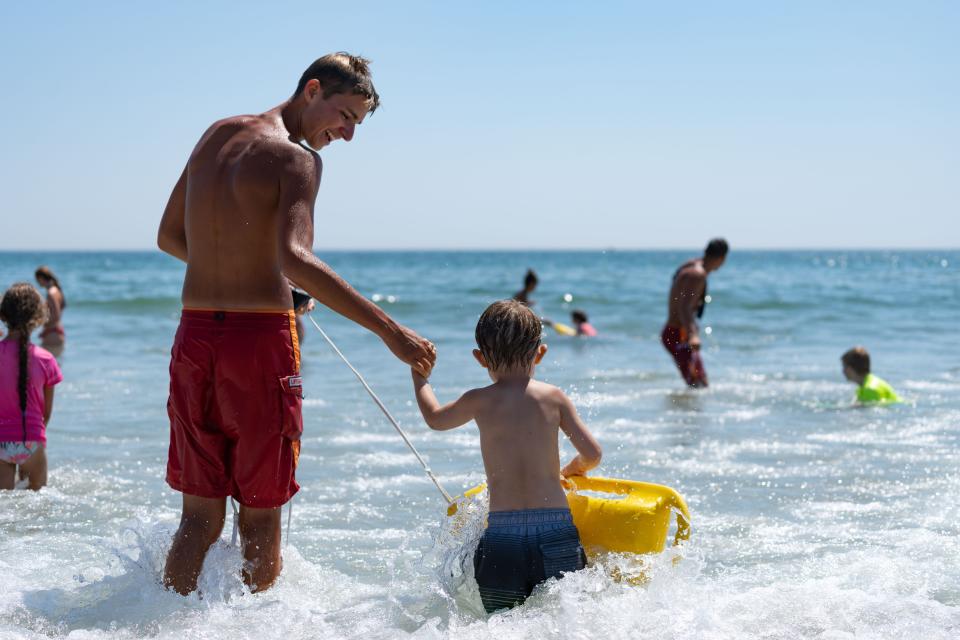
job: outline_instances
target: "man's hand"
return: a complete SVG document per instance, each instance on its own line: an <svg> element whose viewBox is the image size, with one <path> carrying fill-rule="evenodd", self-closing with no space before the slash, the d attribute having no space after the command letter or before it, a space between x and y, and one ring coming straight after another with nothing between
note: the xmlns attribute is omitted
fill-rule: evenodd
<svg viewBox="0 0 960 640"><path fill-rule="evenodd" d="M431 371L436 361L436 349L433 344L410 329L401 325L396 332L390 334L384 338L384 342L394 355L403 362L410 366L413 370L425 378L429 377Z"/></svg>
<svg viewBox="0 0 960 640"><path fill-rule="evenodd" d="M308 302L295 309L296 315L303 315L312 312L315 308L315 301L311 298Z"/></svg>

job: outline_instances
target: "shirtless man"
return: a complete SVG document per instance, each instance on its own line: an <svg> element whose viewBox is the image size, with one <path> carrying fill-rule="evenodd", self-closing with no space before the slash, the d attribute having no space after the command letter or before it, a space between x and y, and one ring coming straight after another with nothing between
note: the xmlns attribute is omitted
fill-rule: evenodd
<svg viewBox="0 0 960 640"><path fill-rule="evenodd" d="M661 336L663 345L672 356L685 382L692 387L708 387L707 375L700 354L701 345L697 323L697 319L702 317L707 299L707 277L709 273L723 266L729 246L724 239L716 238L708 243L703 257L686 262L675 272L668 302L668 319Z"/></svg>
<svg viewBox="0 0 960 640"><path fill-rule="evenodd" d="M221 535L228 495L240 502L239 527L245 561L243 578L254 592L270 587L280 572L280 509L299 488L294 476L301 432L301 385L291 281L328 307L377 334L400 360L427 374L436 359L433 344L399 324L355 290L312 253L314 234L313 210L321 176L321 160L315 151L337 140L350 141L363 118L377 108L379 100L371 79L367 60L341 52L318 59L304 72L291 98L264 114L232 117L214 123L199 140L171 194L157 234L160 249L188 263L182 293L183 313L172 351L169 408L171 424L167 483L183 494L182 517L165 564L164 584L184 595L194 591L207 550Z"/></svg>

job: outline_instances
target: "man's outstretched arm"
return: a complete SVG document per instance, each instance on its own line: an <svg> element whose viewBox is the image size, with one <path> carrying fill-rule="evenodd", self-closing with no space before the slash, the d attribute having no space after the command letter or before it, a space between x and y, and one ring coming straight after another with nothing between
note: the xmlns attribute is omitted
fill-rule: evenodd
<svg viewBox="0 0 960 640"><path fill-rule="evenodd" d="M185 229L185 215L187 168L185 167L170 196L159 227L157 243L161 250L185 262L188 256Z"/></svg>
<svg viewBox="0 0 960 640"><path fill-rule="evenodd" d="M279 252L282 271L288 279L298 284L321 303L378 335L399 359L427 376L435 361L435 350L429 342L411 330L398 324L378 306L360 294L328 266L313 254L313 207L320 181L320 167L318 159L303 154L292 160L290 167L281 180L279 207Z"/></svg>

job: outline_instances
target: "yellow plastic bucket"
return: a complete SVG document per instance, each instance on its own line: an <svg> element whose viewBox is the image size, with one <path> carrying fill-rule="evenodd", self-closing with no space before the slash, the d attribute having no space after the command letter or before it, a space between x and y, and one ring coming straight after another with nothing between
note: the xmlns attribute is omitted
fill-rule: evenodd
<svg viewBox="0 0 960 640"><path fill-rule="evenodd" d="M671 524L671 514L676 513L676 528L673 545L689 538L691 517L684 499L673 488L651 483L596 477L570 477L567 497L574 522L580 534L581 543L588 552L599 550L640 554L657 553L664 551ZM469 499L483 491L485 483L464 492L464 499ZM452 515L458 511L455 502L447 514ZM609 498L591 494L608 494Z"/></svg>
<svg viewBox="0 0 960 640"><path fill-rule="evenodd" d="M688 508L682 496L670 487L651 483L596 477L572 477L567 479L572 487L567 496L574 522L580 534L582 544L587 550L598 547L608 551L643 554L663 552L670 528L671 513L676 513L676 529L673 545L689 538L691 520ZM609 498L582 494L583 491L613 495Z"/></svg>

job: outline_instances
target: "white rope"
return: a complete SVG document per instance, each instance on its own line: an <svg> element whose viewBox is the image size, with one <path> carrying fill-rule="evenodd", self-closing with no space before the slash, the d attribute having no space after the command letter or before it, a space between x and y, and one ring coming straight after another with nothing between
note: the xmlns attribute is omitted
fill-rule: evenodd
<svg viewBox="0 0 960 640"><path fill-rule="evenodd" d="M410 441L407 436L393 417L362 376L352 365L314 319L310 317L309 319L331 347L355 375L362 385L399 434L405 443L420 463L428 476L440 492L448 504L452 504L454 500L438 481L427 464Z"/></svg>
<svg viewBox="0 0 960 640"><path fill-rule="evenodd" d="M233 497L229 497L233 512L233 523L231 539L231 546L236 546L238 538L239 528L239 512ZM288 503L288 509L286 531L284 546L285 547L289 544L289 540L291 527L293 495ZM281 537L283 537L283 532L281 529Z"/></svg>
<svg viewBox="0 0 960 640"><path fill-rule="evenodd" d="M286 535L284 545L284 549L289 544L289 540L291 527L292 513L292 508L293 500L295 496L291 496L290 500L288 504L287 524L286 529Z"/></svg>
<svg viewBox="0 0 960 640"><path fill-rule="evenodd" d="M231 546L236 546L237 542L239 526L239 515L237 507L233 497L231 497L230 501L233 511L233 526L231 540Z"/></svg>

